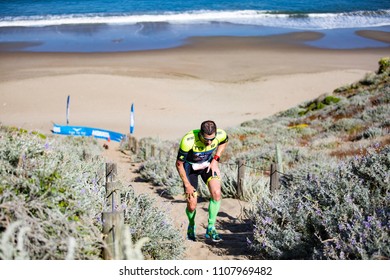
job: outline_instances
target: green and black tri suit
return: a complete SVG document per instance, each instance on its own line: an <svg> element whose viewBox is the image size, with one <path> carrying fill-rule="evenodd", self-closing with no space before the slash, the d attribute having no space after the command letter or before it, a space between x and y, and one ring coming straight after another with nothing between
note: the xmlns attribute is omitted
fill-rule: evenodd
<svg viewBox="0 0 390 280"><path fill-rule="evenodd" d="M196 129L189 132L182 138L177 158L180 161L184 162L184 167L186 171L187 177L194 188L197 189L198 185L198 175L200 175L205 183L208 184L208 181L213 177L211 170L207 173L207 168L199 170L194 170L192 166L194 164L199 164L207 162L211 162L214 153L218 146L227 142L228 142L228 136L226 132L221 129L217 129L216 136L210 145L206 146L200 139L200 129Z"/></svg>

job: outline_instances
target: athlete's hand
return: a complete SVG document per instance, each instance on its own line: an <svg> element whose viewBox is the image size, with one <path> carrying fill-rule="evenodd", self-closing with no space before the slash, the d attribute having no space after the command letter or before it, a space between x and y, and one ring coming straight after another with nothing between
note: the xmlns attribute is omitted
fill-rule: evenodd
<svg viewBox="0 0 390 280"><path fill-rule="evenodd" d="M187 198L191 198L190 197L195 195L196 192L193 186L191 185L187 186L185 188L185 194Z"/></svg>
<svg viewBox="0 0 390 280"><path fill-rule="evenodd" d="M207 172L209 172L211 168L212 174L212 176L215 177L216 177L216 176L220 178L220 171L218 161L214 160L212 160L207 170Z"/></svg>

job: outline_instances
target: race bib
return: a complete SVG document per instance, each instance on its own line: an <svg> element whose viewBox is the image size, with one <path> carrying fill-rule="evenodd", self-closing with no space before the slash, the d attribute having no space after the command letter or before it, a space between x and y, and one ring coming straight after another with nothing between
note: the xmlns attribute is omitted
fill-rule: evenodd
<svg viewBox="0 0 390 280"><path fill-rule="evenodd" d="M196 163L192 164L193 171L194 170L202 170L206 168L210 165L210 162L206 161L202 163L198 163L198 164Z"/></svg>

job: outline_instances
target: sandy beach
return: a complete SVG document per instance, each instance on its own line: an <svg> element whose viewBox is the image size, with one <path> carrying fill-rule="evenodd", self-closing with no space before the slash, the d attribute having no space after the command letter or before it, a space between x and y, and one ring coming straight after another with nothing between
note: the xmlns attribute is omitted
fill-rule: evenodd
<svg viewBox="0 0 390 280"><path fill-rule="evenodd" d="M0 47L0 83L0 123L50 133L53 123L66 124L66 97L71 95L70 124L101 128L124 133L129 133L131 103L135 106L135 137L158 137L162 139L178 139L187 131L198 127L202 120L213 119L222 128L236 126L247 120L263 118L297 105L325 93L330 93L336 88L362 79L367 73L377 71L379 58L390 55L390 48L380 48L345 50L321 49L305 46L303 42L321 38L321 33L311 32L265 37L229 37L193 38L184 46L173 49L119 53L39 53L8 52ZM375 40L388 41L388 33L363 31L358 35Z"/></svg>

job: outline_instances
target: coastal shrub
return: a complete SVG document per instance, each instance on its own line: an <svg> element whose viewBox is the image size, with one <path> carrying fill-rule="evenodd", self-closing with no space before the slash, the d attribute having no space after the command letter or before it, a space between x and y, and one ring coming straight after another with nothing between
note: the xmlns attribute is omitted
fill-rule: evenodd
<svg viewBox="0 0 390 280"><path fill-rule="evenodd" d="M322 150L329 149L333 149L338 147L341 143L341 139L333 135L327 135L329 136L319 138L313 141L312 143L312 147L317 149L319 150L324 149Z"/></svg>
<svg viewBox="0 0 390 280"><path fill-rule="evenodd" d="M328 96L321 98L319 98L306 104L302 105L302 109L297 113L301 116L305 115L310 112L313 111L320 110L324 108L328 105L335 104L333 103L337 103L341 100L339 99L341 98L329 95Z"/></svg>
<svg viewBox="0 0 390 280"><path fill-rule="evenodd" d="M368 128L360 134L355 137L356 140L374 138L378 137L383 135L384 133L382 129L378 127L370 127Z"/></svg>
<svg viewBox="0 0 390 280"><path fill-rule="evenodd" d="M242 141L237 137L232 136L234 135L229 134L230 136L229 143L224 152L223 160L227 160L231 159L235 156L235 152L244 148Z"/></svg>
<svg viewBox="0 0 390 280"><path fill-rule="evenodd" d="M382 105L371 108L366 109L362 115L362 119L367 122L369 123L370 122L374 123L381 122L389 117L390 104L384 104L386 105Z"/></svg>
<svg viewBox="0 0 390 280"><path fill-rule="evenodd" d="M343 118L334 122L332 126L328 129L331 131L343 132L352 133L359 130L365 126L365 122L364 121L360 119L350 118Z"/></svg>
<svg viewBox="0 0 390 280"><path fill-rule="evenodd" d="M258 196L262 194L267 187L269 188L269 179L257 173L247 169L248 170L245 179L244 186L245 192L240 198L237 192L238 185L237 178L237 170L238 164L230 164L221 164L220 167L222 178L221 183L222 181L221 189L223 198L238 198L245 201L249 201L254 199ZM208 199L210 198L210 194L208 189L204 183L200 180L198 192L199 191L201 197Z"/></svg>
<svg viewBox="0 0 390 280"><path fill-rule="evenodd" d="M234 197L238 198L241 200L249 202L258 201L260 196L261 197L265 195L265 194L269 192L270 186L270 182L269 178L265 176L254 175L251 175L247 176L244 182L244 191L243 196L240 197L236 196L231 196ZM236 186L235 190L235 192L237 188Z"/></svg>
<svg viewBox="0 0 390 280"><path fill-rule="evenodd" d="M265 144L265 139L260 136L261 135L252 135L247 137L242 141L241 142L243 147L245 147L245 149L252 149L255 147L257 147Z"/></svg>
<svg viewBox="0 0 390 280"><path fill-rule="evenodd" d="M146 195L142 194L137 196L131 188L129 188L124 192L123 199L123 206L125 214L125 224L129 226L130 233L133 241L136 242L146 237L150 240L144 244L142 248L142 252L146 259L167 260L182 259L185 248L184 245L184 240L179 230L175 228L169 214L170 209L161 209L157 204L156 200Z"/></svg>
<svg viewBox="0 0 390 280"><path fill-rule="evenodd" d="M390 57L384 57L380 59L378 63L379 65L378 74L380 74L390 71Z"/></svg>
<svg viewBox="0 0 390 280"><path fill-rule="evenodd" d="M94 162L82 159L84 148L96 154L98 150L92 141L79 138L71 140L67 138L58 139L45 137L38 133L29 133L25 131L0 127L0 259L98 259L101 252L102 243L100 225L97 219L100 215L104 206L104 196L101 177L103 165L97 158Z"/></svg>
<svg viewBox="0 0 390 280"><path fill-rule="evenodd" d="M105 164L101 155L102 150L96 141L90 138L83 138L47 136L39 133L31 133L21 129L0 127L0 259L78 259L82 260L93 259L100 259L103 246L101 213L109 210L107 202L104 178ZM123 234L124 241L121 245L126 258L144 259L143 253L147 258L160 259L180 258L183 249L180 234L174 228L166 213L156 207L149 197L137 196L124 187L122 181L117 181L123 200L122 207L125 212L126 226L129 230ZM145 237L150 240L145 244Z"/></svg>
<svg viewBox="0 0 390 280"><path fill-rule="evenodd" d="M390 257L389 234L390 225L389 221L390 205L390 148L386 147L380 151L374 148L368 150L366 155L357 156L346 162L339 162L336 168L330 168L306 171L301 169L296 171L297 175L277 194L261 197L255 205L252 215L254 226L254 242L252 246L257 250L259 257L267 259L374 259Z"/></svg>
<svg viewBox="0 0 390 280"><path fill-rule="evenodd" d="M297 137L302 138L308 139L309 138L316 135L318 132L317 130L309 126L304 126L302 127L295 127L294 129L296 130L297 136Z"/></svg>
<svg viewBox="0 0 390 280"><path fill-rule="evenodd" d="M333 96L329 95L328 97L327 95L323 101L324 104L326 105L330 105L334 103L338 103L341 99L338 97Z"/></svg>
<svg viewBox="0 0 390 280"><path fill-rule="evenodd" d="M291 108L290 108L284 111L278 113L277 116L279 117L290 118L294 118L298 115L301 110L299 107L299 106Z"/></svg>
<svg viewBox="0 0 390 280"><path fill-rule="evenodd" d="M165 188L168 194L174 196L183 193L182 182L178 174L175 164L177 155L173 153L168 153L162 152L161 156L164 158L163 162L160 158L155 158L157 157L147 159L142 165L139 170L141 177L157 186L161 186Z"/></svg>
<svg viewBox="0 0 390 280"><path fill-rule="evenodd" d="M367 73L364 78L365 79L360 80L360 83L363 85L370 85L374 84L378 81L377 76L375 73Z"/></svg>
<svg viewBox="0 0 390 280"><path fill-rule="evenodd" d="M142 138L138 140L135 137L128 135L125 136L120 143L119 149L124 152L129 151L127 154L132 162L141 162L153 157L160 157L164 153L177 153L177 143L170 141L163 141L157 138L148 137L146 138Z"/></svg>

